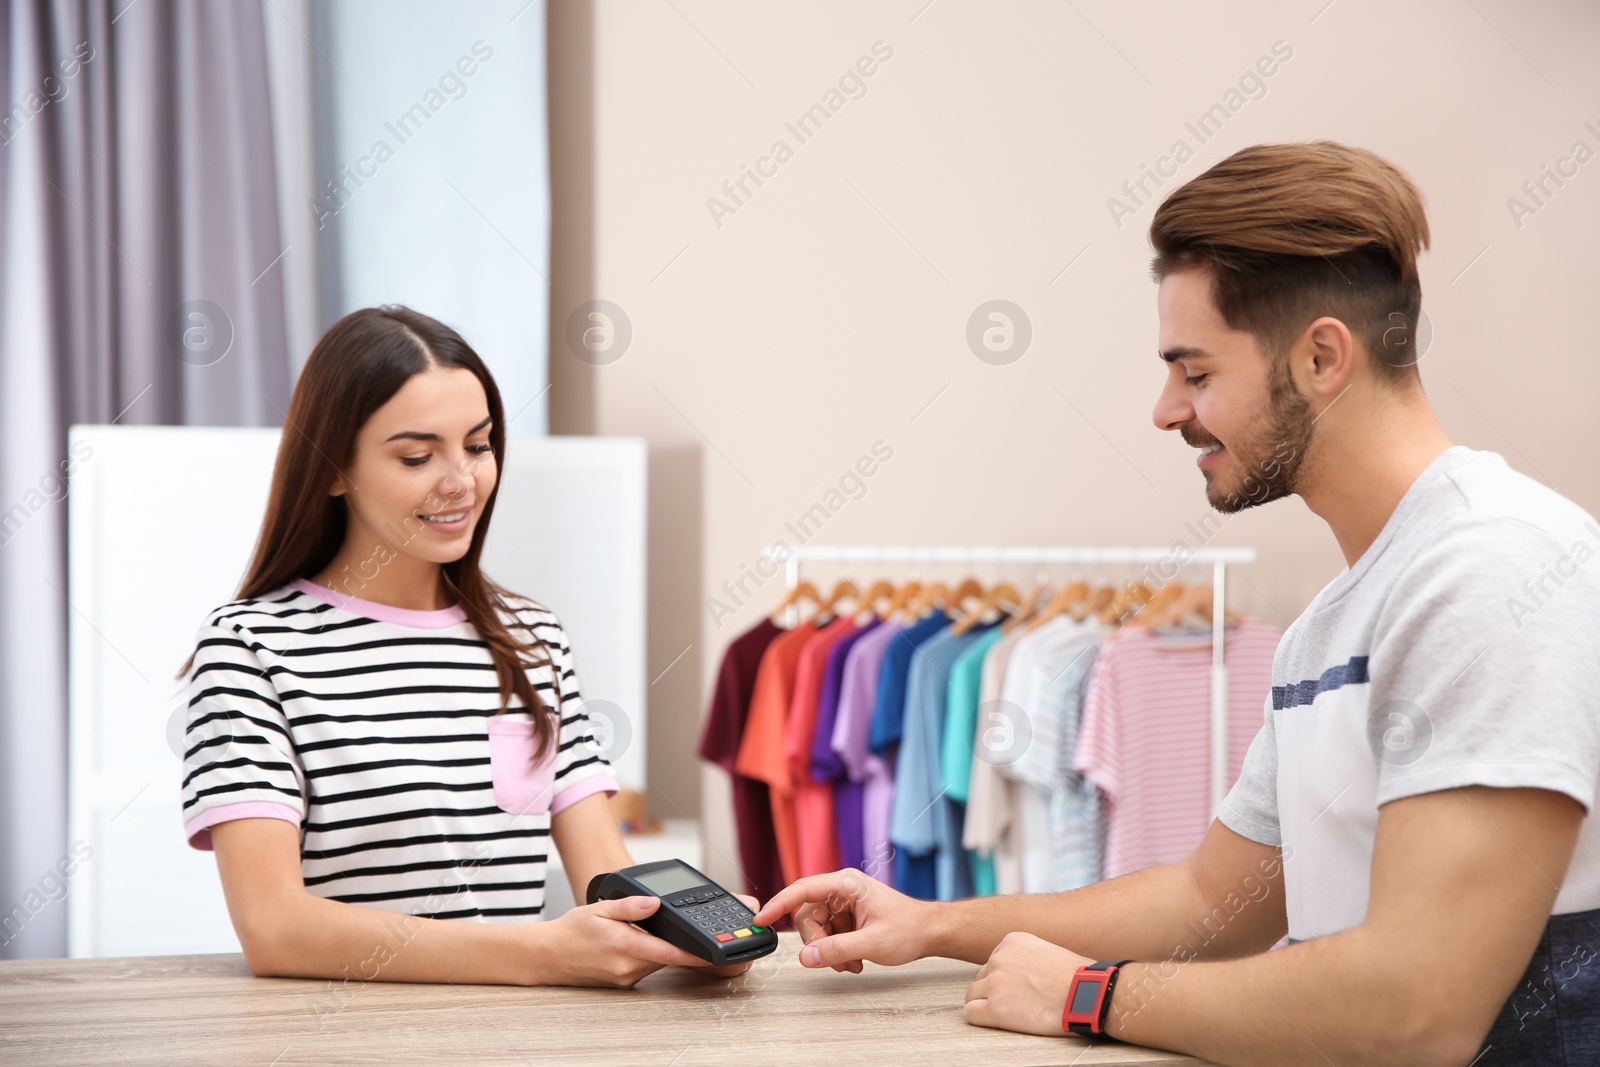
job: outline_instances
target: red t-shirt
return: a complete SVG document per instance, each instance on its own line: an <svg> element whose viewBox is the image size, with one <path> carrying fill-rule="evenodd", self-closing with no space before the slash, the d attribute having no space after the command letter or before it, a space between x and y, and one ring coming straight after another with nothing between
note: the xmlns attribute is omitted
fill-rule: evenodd
<svg viewBox="0 0 1600 1067"><path fill-rule="evenodd" d="M747 892L765 903L785 885L775 837L768 784L738 773L736 764L760 664L771 643L785 632L766 617L730 643L723 657L711 703L698 748L699 756L730 773L732 800L740 860Z"/></svg>

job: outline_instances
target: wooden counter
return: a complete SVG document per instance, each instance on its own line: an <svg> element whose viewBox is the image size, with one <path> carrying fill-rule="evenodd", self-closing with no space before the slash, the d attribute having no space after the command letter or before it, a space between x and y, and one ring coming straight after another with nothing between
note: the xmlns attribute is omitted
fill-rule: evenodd
<svg viewBox="0 0 1600 1067"><path fill-rule="evenodd" d="M1199 1064L1188 1057L1069 1037L1040 1038L968 1026L959 1011L976 966L944 960L926 960L900 968L868 967L863 975L808 971L797 963L798 937L789 932L776 951L738 980L712 980L681 971L659 971L631 990L604 990L313 981L253 977L239 954L0 962L0 1064L179 1065L467 1064L473 1067L528 1067L546 1064L726 1065L748 1067L938 1064Z"/></svg>

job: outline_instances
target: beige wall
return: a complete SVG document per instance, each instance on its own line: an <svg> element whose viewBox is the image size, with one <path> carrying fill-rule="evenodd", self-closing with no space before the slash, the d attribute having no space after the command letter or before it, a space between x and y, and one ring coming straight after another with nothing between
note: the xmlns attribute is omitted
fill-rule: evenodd
<svg viewBox="0 0 1600 1067"><path fill-rule="evenodd" d="M1427 196L1435 247L1422 261L1424 302L1435 336L1422 368L1429 395L1456 441L1503 453L1511 463L1600 513L1600 432L1590 414L1600 377L1588 313L1600 288L1600 160L1588 162L1519 226L1506 201L1581 142L1600 151L1600 9L1579 0L1538 5L1321 1L1212 5L1010 2L749 3L726 0L584 4L555 0L549 20L555 210L550 415L553 433L645 436L651 443L650 676L652 809L703 815L711 874L733 877L726 777L698 765L692 752L722 649L780 594L777 580L719 628L704 603L823 495L879 439L894 455L822 528L816 543L1173 544L1206 509L1191 450L1149 422L1160 372L1146 230L1153 202L1116 225L1106 202L1183 139L1196 153L1165 186L1167 191L1248 143L1331 138L1371 148L1407 170ZM1256 546L1261 561L1237 574L1232 593L1246 610L1284 625L1343 564L1327 529L1295 499L1232 517L1214 543ZM624 307L635 335L621 360L596 369L575 358L564 342L566 316L595 297ZM964 342L968 315L993 297L1020 304L1034 328L1027 355L1007 367L980 362ZM880 40L894 53L806 144L785 128ZM1282 60L1204 145L1188 127L1278 43ZM783 139L795 153L718 226L706 202Z"/></svg>

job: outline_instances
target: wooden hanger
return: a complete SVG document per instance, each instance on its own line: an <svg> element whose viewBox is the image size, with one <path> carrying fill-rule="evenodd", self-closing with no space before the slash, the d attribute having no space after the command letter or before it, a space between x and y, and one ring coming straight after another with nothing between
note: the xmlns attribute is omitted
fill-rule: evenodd
<svg viewBox="0 0 1600 1067"><path fill-rule="evenodd" d="M902 610L909 621L919 620L934 607L949 602L950 590L944 583L937 581L929 582Z"/></svg>
<svg viewBox="0 0 1600 1067"><path fill-rule="evenodd" d="M1170 581L1159 588L1145 605L1136 614L1130 621L1134 624L1149 630L1161 625L1172 617L1174 607L1184 602L1190 591L1180 582Z"/></svg>
<svg viewBox="0 0 1600 1067"><path fill-rule="evenodd" d="M959 636L968 632L992 611L996 610L1003 604L1010 604L1013 609L1020 609L1021 597L1016 588L1008 582L998 582L984 595L980 603L963 617L959 619L951 629L952 635Z"/></svg>
<svg viewBox="0 0 1600 1067"><path fill-rule="evenodd" d="M836 583L829 597L819 608L818 616L837 614L837 608L840 602L848 597L859 605L863 603L864 599L854 582L848 579L843 579Z"/></svg>
<svg viewBox="0 0 1600 1067"><path fill-rule="evenodd" d="M1141 605L1149 601L1153 593L1143 581L1135 580L1127 584L1099 615L1099 620L1104 624L1115 623L1119 625L1128 614L1136 609L1135 605Z"/></svg>
<svg viewBox="0 0 1600 1067"><path fill-rule="evenodd" d="M986 595L985 587L975 578L970 576L963 579L950 595L947 604L948 610L953 613L959 609L964 602L970 598L976 598L981 601Z"/></svg>
<svg viewBox="0 0 1600 1067"><path fill-rule="evenodd" d="M1007 633L1028 622L1040 611L1045 598L1050 592L1048 585L1042 581L1035 584L1023 598L1017 612L1000 624L1002 632Z"/></svg>
<svg viewBox="0 0 1600 1067"><path fill-rule="evenodd" d="M785 597L770 614L770 619L775 622L791 607L803 599L808 599L814 604L820 605L822 601L821 595L814 584L808 580L801 579L797 584Z"/></svg>
<svg viewBox="0 0 1600 1067"><path fill-rule="evenodd" d="M1063 613L1089 595L1090 588L1087 582L1077 581L1064 586L1058 591L1046 606L1042 609L1026 624L1030 632Z"/></svg>
<svg viewBox="0 0 1600 1067"><path fill-rule="evenodd" d="M880 601L888 600L892 605L896 592L893 584L885 580L879 580L871 585L863 596L861 607L862 611L871 611L875 617L882 619L888 616L888 608L879 609Z"/></svg>
<svg viewBox="0 0 1600 1067"><path fill-rule="evenodd" d="M1170 606L1165 618L1156 621L1150 628L1178 624L1192 617L1204 623L1204 632L1209 632L1213 623L1214 591L1210 584L1191 586L1187 596ZM1238 624L1242 620L1240 615L1228 608L1224 613L1224 623Z"/></svg>
<svg viewBox="0 0 1600 1067"><path fill-rule="evenodd" d="M884 612L882 618L891 619L904 610L922 590L922 582L913 579L905 582L899 589L894 592L891 600Z"/></svg>
<svg viewBox="0 0 1600 1067"><path fill-rule="evenodd" d="M1074 621L1080 622L1092 615L1097 615L1107 607L1116 595L1116 590L1109 585L1098 588L1092 595L1078 603L1071 612Z"/></svg>

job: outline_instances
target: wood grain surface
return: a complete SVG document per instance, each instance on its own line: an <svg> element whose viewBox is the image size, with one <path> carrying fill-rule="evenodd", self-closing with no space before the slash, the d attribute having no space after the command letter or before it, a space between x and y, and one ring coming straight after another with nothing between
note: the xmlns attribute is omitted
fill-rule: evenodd
<svg viewBox="0 0 1600 1067"><path fill-rule="evenodd" d="M547 1064L727 1065L741 1067L980 1064L1010 1065L1199 1064L1189 1057L1070 1037L1033 1037L969 1026L960 1011L975 965L929 959L899 968L868 967L862 975L807 971L796 961L798 935L786 933L777 951L736 980L714 980L680 970L659 971L631 990L605 990L322 981L254 977L239 954L0 962L0 1064L88 1065L374 1065L455 1063L486 1067L525 1067Z"/></svg>

